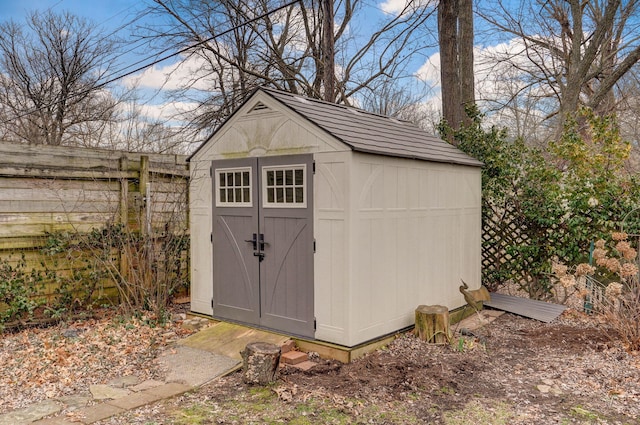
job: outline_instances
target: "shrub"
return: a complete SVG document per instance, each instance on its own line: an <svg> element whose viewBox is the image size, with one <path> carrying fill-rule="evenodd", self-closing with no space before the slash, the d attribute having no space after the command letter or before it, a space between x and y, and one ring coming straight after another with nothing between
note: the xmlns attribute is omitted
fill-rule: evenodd
<svg viewBox="0 0 640 425"><path fill-rule="evenodd" d="M28 270L26 260L24 254L16 261L12 261L11 257L0 260L0 331L2 331L7 323L24 321L32 317L33 313L36 308L44 303L44 299L38 295L43 286L44 279L42 273L35 270Z"/></svg>
<svg viewBox="0 0 640 425"><path fill-rule="evenodd" d="M172 295L178 290L188 287L188 275L186 253L189 247L189 238L185 230L167 229L161 234L146 234L126 228L121 225L109 225L88 234L81 242L82 247L90 252L99 265L115 283L118 290L120 305L131 313L143 310L151 312L154 317L161 320Z"/></svg>
<svg viewBox="0 0 640 425"><path fill-rule="evenodd" d="M482 206L484 237L483 253L493 249L495 256L492 264L485 263L483 269L483 283L492 290L507 282L514 282L532 298L550 298L553 294L550 276L553 259L557 258L565 264L576 264L586 261L586 253L593 237L600 238L617 228L624 215L640 205L640 186L635 176L624 171L631 145L620 138L615 120L596 116L585 108L573 119L568 120L562 136L544 150L528 145L521 140L509 140L506 130L482 129L482 116L475 110L469 111L474 123L452 134L462 150L484 162L482 173L483 195ZM441 132L448 135L451 130L442 126Z"/></svg>
<svg viewBox="0 0 640 425"><path fill-rule="evenodd" d="M598 314L602 315L607 323L616 331L616 335L621 338L630 351L640 351L640 285L637 250L629 243L627 234L623 232L613 232L609 243L602 238L595 242L592 257L596 264L581 263L571 268L557 261L553 268L553 278L564 291L573 289L575 294L584 299Z"/></svg>
<svg viewBox="0 0 640 425"><path fill-rule="evenodd" d="M189 238L187 232L167 229L163 232L147 235L118 224L109 224L86 233L60 232L46 234L37 267L29 267L24 254L17 261L8 256L0 260L0 331L6 324L21 325L35 320L61 320L81 310L91 309L96 303L104 303L104 290L106 285L115 286L119 303L127 313L144 315L151 320L164 320L166 309L173 294L188 287L187 253L189 246ZM45 297L45 285L55 289ZM33 317L38 310L38 318Z"/></svg>
<svg viewBox="0 0 640 425"><path fill-rule="evenodd" d="M64 253L75 258L76 263L80 257L86 263L83 273L78 270L73 274L80 279L61 281L67 287L74 287L81 298L76 297L69 301L75 302L80 305L88 303L97 286L108 280L114 284L117 290L120 306L130 313L135 313L145 309L155 317L161 320L172 295L177 291L188 286L188 273L185 255L188 250L189 238L185 231L165 229L163 233L146 234L139 231L130 229L120 224L108 224L85 234L49 235L51 242L48 246L49 253Z"/></svg>

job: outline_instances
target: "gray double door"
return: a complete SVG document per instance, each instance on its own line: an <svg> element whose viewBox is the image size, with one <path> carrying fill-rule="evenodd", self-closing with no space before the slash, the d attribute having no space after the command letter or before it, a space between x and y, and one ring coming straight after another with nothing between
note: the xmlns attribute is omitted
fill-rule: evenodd
<svg viewBox="0 0 640 425"><path fill-rule="evenodd" d="M313 228L313 160L311 155L293 155L287 156L212 161L213 193L213 317L250 324L300 336L314 337L313 286L313 255L314 251Z"/></svg>

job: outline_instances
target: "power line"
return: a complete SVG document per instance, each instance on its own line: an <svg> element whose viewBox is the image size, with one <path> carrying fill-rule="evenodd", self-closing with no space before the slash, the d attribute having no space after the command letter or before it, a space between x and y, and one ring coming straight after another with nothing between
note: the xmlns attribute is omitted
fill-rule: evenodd
<svg viewBox="0 0 640 425"><path fill-rule="evenodd" d="M287 3L258 16L250 19L242 23L232 27L220 33L214 35L177 51L161 57L147 64L134 69L119 76L113 78L96 86L97 89L105 86L120 79L136 73L173 57L189 51L197 47L214 40L218 37L225 35L236 30L266 17L281 10L291 6L301 1L302 0L293 0ZM169 49L166 49L159 53L163 53ZM140 60L133 65L141 62ZM158 53L154 55L157 56Z"/></svg>
<svg viewBox="0 0 640 425"><path fill-rule="evenodd" d="M136 68L98 84L89 89L66 96L65 99L83 96L91 92L104 87L114 82L143 70L173 57L177 56L216 39L218 37L225 35L242 27L250 24L266 17L281 10L290 7L302 0L293 0L280 6L232 27L226 30L172 53L168 54ZM53 102L46 105L41 106L13 117L9 120L2 121L2 124L6 124L15 119L19 119L52 106L58 102ZM167 49L146 58L148 59L157 55L165 52L170 49ZM135 65L145 60L134 62ZM131 66L129 64L125 69Z"/></svg>

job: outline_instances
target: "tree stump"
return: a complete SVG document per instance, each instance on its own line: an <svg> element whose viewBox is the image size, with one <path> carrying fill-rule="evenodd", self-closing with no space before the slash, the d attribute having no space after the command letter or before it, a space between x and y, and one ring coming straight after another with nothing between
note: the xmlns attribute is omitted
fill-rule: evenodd
<svg viewBox="0 0 640 425"><path fill-rule="evenodd" d="M449 328L449 311L445 306L437 305L428 306L426 305L420 305L415 311L415 332L420 339L427 342L441 344L448 343L450 339Z"/></svg>
<svg viewBox="0 0 640 425"><path fill-rule="evenodd" d="M240 353L243 360L243 381L248 384L255 384L264 385L272 383L277 379L278 369L280 359L281 349L276 345L264 342L253 342L248 344Z"/></svg>

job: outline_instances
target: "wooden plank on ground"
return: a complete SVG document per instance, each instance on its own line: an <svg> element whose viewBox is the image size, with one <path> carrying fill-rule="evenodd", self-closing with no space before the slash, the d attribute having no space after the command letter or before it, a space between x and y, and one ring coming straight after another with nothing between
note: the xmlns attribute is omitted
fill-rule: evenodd
<svg viewBox="0 0 640 425"><path fill-rule="evenodd" d="M280 345L290 338L273 332L264 331L226 322L218 322L213 325L179 342L179 344L223 355L239 360L241 360L240 351L245 348L248 343L257 341L273 343L273 344Z"/></svg>
<svg viewBox="0 0 640 425"><path fill-rule="evenodd" d="M547 323L551 322L566 310L566 306L519 297L496 293L491 293L491 300L483 302L483 306L505 311L526 317L538 320Z"/></svg>

